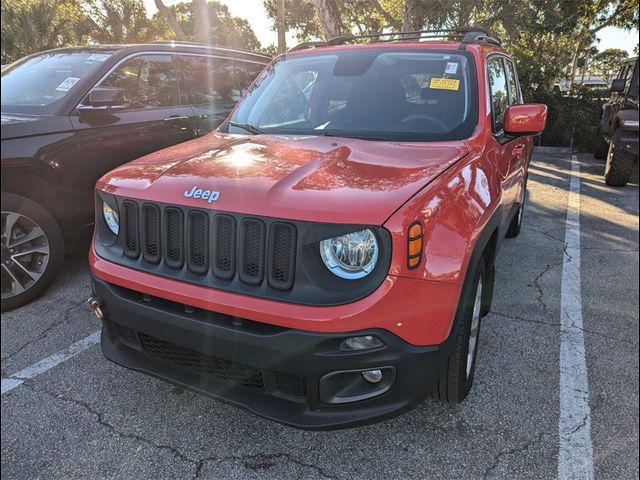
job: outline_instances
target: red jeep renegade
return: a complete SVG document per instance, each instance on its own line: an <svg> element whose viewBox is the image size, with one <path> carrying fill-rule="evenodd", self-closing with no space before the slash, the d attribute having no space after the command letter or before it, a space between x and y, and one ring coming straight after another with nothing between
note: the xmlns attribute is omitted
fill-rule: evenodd
<svg viewBox="0 0 640 480"><path fill-rule="evenodd" d="M96 230L90 257L96 315L103 320L102 348L105 356L118 364L227 401L274 420L303 428L329 428L378 421L416 406L429 394L445 402L460 402L467 396L473 381L481 319L490 309L494 283L494 261L503 237L516 237L521 226L532 137L545 129L546 106L523 104L514 63L495 39L480 31L446 31L388 35L366 44L354 37L301 45L271 62L220 128L209 135L143 157L107 173L96 186Z"/></svg>

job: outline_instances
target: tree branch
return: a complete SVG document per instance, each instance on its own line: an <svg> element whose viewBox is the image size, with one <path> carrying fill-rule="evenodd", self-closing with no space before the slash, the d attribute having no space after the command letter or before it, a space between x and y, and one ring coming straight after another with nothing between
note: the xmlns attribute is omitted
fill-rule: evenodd
<svg viewBox="0 0 640 480"><path fill-rule="evenodd" d="M180 25L174 12L163 3L162 0L154 0L154 2L159 11L165 18L168 22L175 34L178 40L184 41L189 40Z"/></svg>

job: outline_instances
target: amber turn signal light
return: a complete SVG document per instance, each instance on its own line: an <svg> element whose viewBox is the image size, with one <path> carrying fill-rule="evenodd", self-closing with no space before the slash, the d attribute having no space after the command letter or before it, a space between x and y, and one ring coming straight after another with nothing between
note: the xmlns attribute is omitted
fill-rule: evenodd
<svg viewBox="0 0 640 480"><path fill-rule="evenodd" d="M415 269L420 265L423 251L423 229L420 222L416 221L409 226L408 233L408 252L407 250L408 266L409 269Z"/></svg>

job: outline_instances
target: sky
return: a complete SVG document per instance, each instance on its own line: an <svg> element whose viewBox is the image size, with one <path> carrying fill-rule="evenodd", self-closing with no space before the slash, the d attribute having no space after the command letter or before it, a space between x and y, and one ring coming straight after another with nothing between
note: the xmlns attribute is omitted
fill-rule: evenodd
<svg viewBox="0 0 640 480"><path fill-rule="evenodd" d="M277 37L276 32L272 30L273 24L271 20L267 18L263 3L263 0L218 0L227 6L233 16L239 17L247 20L253 29L257 37L263 46L277 43ZM631 57L633 50L638 41L638 30L629 32L618 28L609 27L602 30L597 35L600 40L596 45L600 51L610 48L619 48L626 49ZM153 0L143 0L148 13L151 15L157 11ZM297 43L294 36L290 34L287 37L287 46L290 47ZM173 3L177 3L182 0L165 0L165 4L169 5Z"/></svg>

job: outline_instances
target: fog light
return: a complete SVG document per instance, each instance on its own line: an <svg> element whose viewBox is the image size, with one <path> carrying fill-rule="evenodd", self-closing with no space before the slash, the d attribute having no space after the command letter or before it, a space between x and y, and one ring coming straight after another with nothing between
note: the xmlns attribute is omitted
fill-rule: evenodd
<svg viewBox="0 0 640 480"><path fill-rule="evenodd" d="M375 369L373 370L367 370L362 372L362 376L367 382L375 384L380 382L382 380L383 376L382 371L379 369Z"/></svg>
<svg viewBox="0 0 640 480"><path fill-rule="evenodd" d="M376 348L384 346L383 342L375 336L368 335L366 336L352 337L345 340L340 344L339 350L341 351L362 350Z"/></svg>

